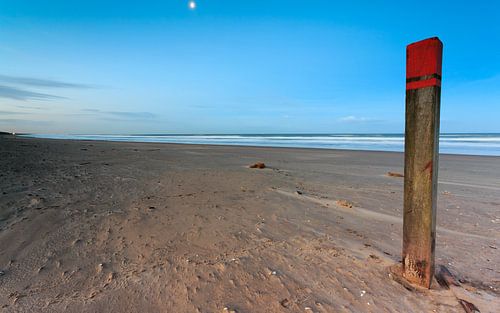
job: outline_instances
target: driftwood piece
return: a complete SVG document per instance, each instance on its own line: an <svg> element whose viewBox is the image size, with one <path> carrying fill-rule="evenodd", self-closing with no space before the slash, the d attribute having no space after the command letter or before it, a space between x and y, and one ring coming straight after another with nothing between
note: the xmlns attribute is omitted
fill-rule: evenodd
<svg viewBox="0 0 500 313"><path fill-rule="evenodd" d="M257 163L256 163L252 165L248 166L251 168L255 168L262 169L266 168L266 165L264 163L260 162L259 162Z"/></svg>
<svg viewBox="0 0 500 313"><path fill-rule="evenodd" d="M404 174L403 174L396 172L387 172L387 176L391 177L395 177L402 178L404 177Z"/></svg>
<svg viewBox="0 0 500 313"><path fill-rule="evenodd" d="M339 206L346 208L353 208L353 203L350 202L346 200L337 200L336 203Z"/></svg>

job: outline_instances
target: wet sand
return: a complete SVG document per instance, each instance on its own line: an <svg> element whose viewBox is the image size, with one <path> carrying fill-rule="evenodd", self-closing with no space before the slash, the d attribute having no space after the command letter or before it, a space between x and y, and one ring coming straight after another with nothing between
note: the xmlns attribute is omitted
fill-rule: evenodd
<svg viewBox="0 0 500 313"><path fill-rule="evenodd" d="M427 292L409 291L390 277L388 267L399 262L401 249L403 178L386 173L403 173L402 153L299 149L47 140L0 136L0 307L2 312L376 312L462 312L461 307L451 291L438 287ZM500 312L500 157L442 155L440 160L436 263L445 265L462 283L464 296L473 299L482 312ZM266 169L249 169L248 165L264 161Z"/></svg>

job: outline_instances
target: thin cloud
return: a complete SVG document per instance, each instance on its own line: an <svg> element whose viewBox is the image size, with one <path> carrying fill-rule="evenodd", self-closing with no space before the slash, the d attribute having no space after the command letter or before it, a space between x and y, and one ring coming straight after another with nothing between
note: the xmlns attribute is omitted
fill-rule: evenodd
<svg viewBox="0 0 500 313"><path fill-rule="evenodd" d="M9 124L27 124L32 125L45 124L49 124L52 122L46 121L35 120L17 119L0 119L0 123Z"/></svg>
<svg viewBox="0 0 500 313"><path fill-rule="evenodd" d="M347 116L339 118L340 123L341 122L350 123L357 123L368 122L372 122L377 121L376 119L364 117L359 117L351 115L349 116Z"/></svg>
<svg viewBox="0 0 500 313"><path fill-rule="evenodd" d="M19 118L0 118L0 123L17 123L21 122L34 123L44 123L47 121L36 121Z"/></svg>
<svg viewBox="0 0 500 313"><path fill-rule="evenodd" d="M113 115L118 117L129 118L141 118L148 119L156 117L154 116L156 115L150 112L126 112L112 111L108 111L107 114Z"/></svg>
<svg viewBox="0 0 500 313"><path fill-rule="evenodd" d="M157 116L153 113L149 112L141 112L119 111L103 111L96 109L83 109L82 111L88 112L93 114L97 114L109 117L112 117L124 119L152 119L156 117Z"/></svg>
<svg viewBox="0 0 500 313"><path fill-rule="evenodd" d="M43 93L30 91L28 90L2 85L0 85L0 98L5 98L9 99L25 101L30 100L48 100L61 99L65 99L64 97Z"/></svg>
<svg viewBox="0 0 500 313"><path fill-rule="evenodd" d="M10 76L6 75L0 75L0 82L11 84L28 86L33 87L58 88L63 88L84 89L95 88L95 86L84 84L72 83L54 80L37 78L27 77Z"/></svg>
<svg viewBox="0 0 500 313"><path fill-rule="evenodd" d="M20 119L2 119L4 118L0 119L0 123L9 123L24 122L28 120Z"/></svg>
<svg viewBox="0 0 500 313"><path fill-rule="evenodd" d="M35 110L39 110L43 109L42 107L34 106L19 105L15 106L18 108L27 109Z"/></svg>
<svg viewBox="0 0 500 313"><path fill-rule="evenodd" d="M195 105L191 105L190 107L196 109L213 109L216 107L214 106L207 105L193 104Z"/></svg>
<svg viewBox="0 0 500 313"><path fill-rule="evenodd" d="M0 110L0 116L5 115L20 115L29 114L31 113L22 112L12 111L8 111Z"/></svg>

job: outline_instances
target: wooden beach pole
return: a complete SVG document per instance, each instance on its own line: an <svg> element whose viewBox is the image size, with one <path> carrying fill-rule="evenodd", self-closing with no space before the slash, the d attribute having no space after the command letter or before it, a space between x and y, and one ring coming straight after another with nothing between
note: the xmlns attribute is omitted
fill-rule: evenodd
<svg viewBox="0 0 500 313"><path fill-rule="evenodd" d="M403 277L410 282L429 289L434 273L434 260L436 221L436 208L438 165L438 155L440 112L442 55L443 46L441 41L436 37L413 43L407 46L406 71L406 118L405 141L404 200L403 242L402 259L403 264L402 273Z"/></svg>

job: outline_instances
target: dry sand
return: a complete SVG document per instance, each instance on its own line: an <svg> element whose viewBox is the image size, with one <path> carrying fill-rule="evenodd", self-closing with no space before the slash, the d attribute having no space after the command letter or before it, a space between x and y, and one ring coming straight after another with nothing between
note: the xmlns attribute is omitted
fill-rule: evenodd
<svg viewBox="0 0 500 313"><path fill-rule="evenodd" d="M402 173L403 157L401 153L267 148L42 140L2 136L0 143L0 311L5 312L431 312L462 312L453 292L438 287L428 292L409 291L389 277L388 267L399 262L402 236L402 178L387 176L388 172ZM462 283L461 293L474 300L482 312L500 312L500 158L442 155L440 165L436 262L447 266ZM264 161L266 169L249 169L248 165Z"/></svg>

